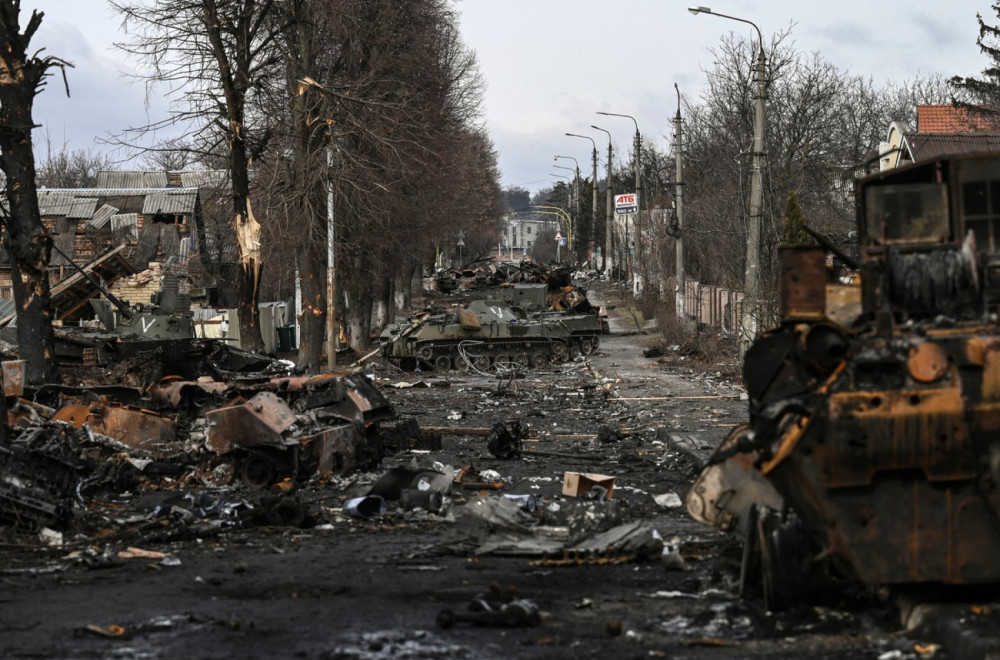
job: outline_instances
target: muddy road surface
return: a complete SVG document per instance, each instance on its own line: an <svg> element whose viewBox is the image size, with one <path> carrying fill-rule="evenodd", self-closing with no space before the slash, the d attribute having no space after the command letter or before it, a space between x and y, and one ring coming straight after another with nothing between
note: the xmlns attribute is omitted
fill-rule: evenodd
<svg viewBox="0 0 1000 660"><path fill-rule="evenodd" d="M703 458L746 413L741 387L715 365L670 351L660 358L642 357L655 341L612 313L612 329L594 355L511 379L472 373L404 373L386 366L372 367L372 375L399 415L415 418L424 432L424 447L393 455L376 471L312 481L293 494L302 509L253 518L253 524L236 524L220 511L262 504L262 495L231 488L195 493L170 482L95 502L63 536L5 530L0 543L0 658L567 658L887 658L948 657L932 640L904 631L895 605L850 588L824 604L775 614L765 610L761 598L738 598L741 551L738 540L692 521L681 504ZM562 495L567 472L591 475L598 487L577 498ZM174 507L180 515L150 519L151 507ZM373 490L385 494L385 508L368 510Z"/></svg>

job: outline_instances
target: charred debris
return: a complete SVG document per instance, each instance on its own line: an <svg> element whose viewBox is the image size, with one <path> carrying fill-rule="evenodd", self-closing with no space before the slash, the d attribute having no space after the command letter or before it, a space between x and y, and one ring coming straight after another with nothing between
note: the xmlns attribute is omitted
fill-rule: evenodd
<svg viewBox="0 0 1000 660"><path fill-rule="evenodd" d="M305 524L310 520L309 508L296 495L309 484L320 486L358 472L382 469L384 459L406 449L440 449L441 429L422 430L414 417L398 416L371 378L356 371L303 376L290 361L236 349L224 340L194 337L188 318L167 301L153 308L129 309L112 299L121 316L113 323L108 302L92 301L103 323L116 329L64 329L60 333L66 383L25 386L22 362L13 359L2 362L8 413L5 437L0 442L0 528L26 531L74 529L91 511L139 494L159 503L149 511L150 521L165 517L178 523L207 519L218 529L244 523ZM401 507L440 511L450 490L467 485L495 490L498 475L481 475L469 466L456 471L439 466L404 470L408 484L386 488L382 482L356 502L343 505L344 514L362 518L383 513L386 501L399 501ZM548 283L518 283L518 309L540 314L565 314L545 307L586 309L585 292L569 284L570 271L563 270ZM490 427L463 430L483 437L485 447L499 460L516 460L522 455L530 427L519 420L497 421ZM557 324L564 328L579 315L590 319L588 332L600 332L601 322L595 307L583 314L571 314ZM584 342L590 353L597 348L597 340ZM401 471L398 466L387 473L390 480ZM132 330L157 328L152 334Z"/></svg>

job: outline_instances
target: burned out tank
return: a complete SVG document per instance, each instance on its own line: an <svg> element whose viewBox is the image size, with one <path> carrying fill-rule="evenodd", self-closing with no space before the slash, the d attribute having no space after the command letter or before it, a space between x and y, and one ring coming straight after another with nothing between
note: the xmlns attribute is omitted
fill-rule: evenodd
<svg viewBox="0 0 1000 660"><path fill-rule="evenodd" d="M857 182L858 282L847 284L831 276L824 248L784 248L782 254L782 325L758 338L745 355L743 375L750 402L750 422L731 431L689 492L686 506L695 519L738 532L744 537L743 590L762 591L770 609L817 598L832 577L846 577L872 587L921 584L957 585L1000 582L1000 565L993 554L1000 545L1000 270L1000 154L970 154L933 159L869 176Z"/></svg>
<svg viewBox="0 0 1000 660"><path fill-rule="evenodd" d="M565 317L551 318L531 316L522 309L497 300L476 300L454 311L429 316L408 325L389 326L383 334L383 353L388 359L406 369L429 366L437 370L470 369L486 370L493 365L507 366L514 364L524 367L542 367L571 358L582 352L592 352L597 346L594 336L599 335L600 325L593 319Z"/></svg>

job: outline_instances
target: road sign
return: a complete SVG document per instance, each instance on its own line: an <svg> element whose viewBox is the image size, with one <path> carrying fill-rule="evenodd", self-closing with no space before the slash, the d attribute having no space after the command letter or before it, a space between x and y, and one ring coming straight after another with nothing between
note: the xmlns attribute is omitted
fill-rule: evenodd
<svg viewBox="0 0 1000 660"><path fill-rule="evenodd" d="M636 193L624 193L615 196L615 211L616 215L636 214L638 210L638 197Z"/></svg>

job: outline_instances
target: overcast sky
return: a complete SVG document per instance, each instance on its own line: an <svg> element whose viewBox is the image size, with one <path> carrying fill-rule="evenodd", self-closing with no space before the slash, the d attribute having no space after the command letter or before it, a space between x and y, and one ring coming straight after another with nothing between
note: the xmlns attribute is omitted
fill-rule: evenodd
<svg viewBox="0 0 1000 660"><path fill-rule="evenodd" d="M635 128L630 119L595 115L598 110L634 116L644 137L668 147L677 100L674 83L686 98L697 101L713 58L709 50L730 32L756 38L752 26L710 15L691 15L688 0L455 0L466 45L475 51L487 87L484 119L499 154L504 186L521 186L533 191L552 185L566 171L553 168L555 154L574 157L589 174L591 142L563 135L567 132L593 136L601 152L599 178L604 176L607 136L590 128L593 123L612 132L615 148L629 149ZM715 11L751 20L761 28L765 38L791 25L794 44L803 52L816 52L841 69L872 78L875 82L912 80L917 74L978 75L989 63L976 47L977 11L992 25L999 21L986 0L715 0L706 3ZM32 47L74 63L68 74L71 96L67 99L61 79L53 77L36 103L35 120L44 126L35 134L36 147L44 148L46 137L57 147L105 149L95 142L121 130L164 117L166 106L160 97L147 108L144 89L122 77L135 66L113 47L120 22L101 0L22 0L22 26L35 8L46 14ZM560 160L557 164L573 167L572 160Z"/></svg>

